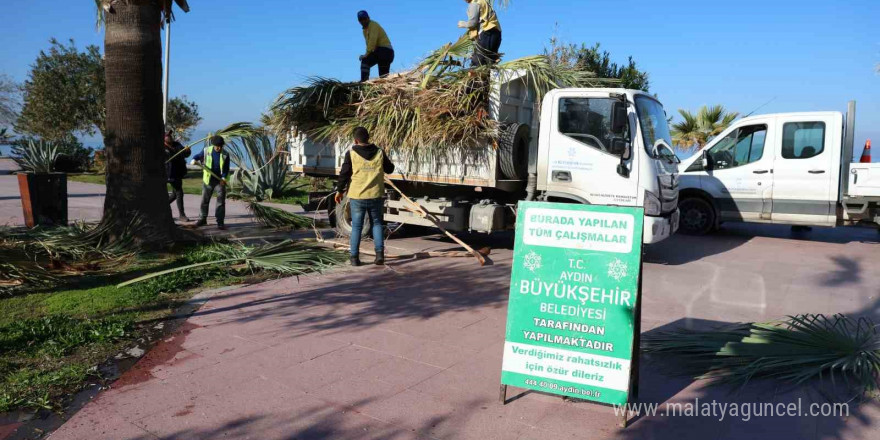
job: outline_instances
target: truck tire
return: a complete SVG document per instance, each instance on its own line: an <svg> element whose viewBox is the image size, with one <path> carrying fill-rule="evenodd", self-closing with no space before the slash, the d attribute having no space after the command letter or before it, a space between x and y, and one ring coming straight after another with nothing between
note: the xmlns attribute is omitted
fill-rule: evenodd
<svg viewBox="0 0 880 440"><path fill-rule="evenodd" d="M680 215L680 230L687 235L694 235L701 236L707 234L715 229L717 216L713 205L705 199L697 197L690 197L683 200L679 203Z"/></svg>
<svg viewBox="0 0 880 440"><path fill-rule="evenodd" d="M498 148L499 164L503 175L506 179L515 180L522 180L526 179L528 170L528 162L530 138L530 127L525 124L514 123L501 127Z"/></svg>
<svg viewBox="0 0 880 440"><path fill-rule="evenodd" d="M346 195L341 203L337 204L334 210L335 225L334 226L339 236L350 237L352 233L351 217L350 210L350 198ZM372 230L372 224L370 219L367 215L364 220L364 226L361 232L361 238L367 238Z"/></svg>

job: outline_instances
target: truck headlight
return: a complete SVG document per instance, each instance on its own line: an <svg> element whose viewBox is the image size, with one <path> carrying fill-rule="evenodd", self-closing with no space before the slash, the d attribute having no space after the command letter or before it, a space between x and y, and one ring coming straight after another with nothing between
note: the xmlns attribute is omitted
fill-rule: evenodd
<svg viewBox="0 0 880 440"><path fill-rule="evenodd" d="M649 191L645 191L644 200L644 205L645 215L652 216L660 216L662 210L661 203L658 197Z"/></svg>

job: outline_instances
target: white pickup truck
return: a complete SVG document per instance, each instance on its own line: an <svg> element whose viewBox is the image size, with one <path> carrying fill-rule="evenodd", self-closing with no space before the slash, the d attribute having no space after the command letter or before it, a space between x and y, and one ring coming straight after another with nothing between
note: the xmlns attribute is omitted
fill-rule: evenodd
<svg viewBox="0 0 880 440"><path fill-rule="evenodd" d="M520 74L493 80L490 116L503 124L501 139L498 144L475 145L447 157L415 158L392 152L391 159L398 168L390 178L409 196L437 218L446 230L490 233L512 229L515 225L517 203L524 200L645 207L643 243L657 243L675 233L678 227L678 159L672 151L670 133L662 104L652 96L639 91L619 89L556 89L547 94L541 103L537 102L535 90L526 75ZM303 135L291 139L290 165L293 171L312 176L336 178L349 145L321 143ZM390 193L385 206L385 221L429 227L432 223L417 216L397 194ZM351 231L347 198L332 211L331 221L340 233L347 236Z"/></svg>
<svg viewBox="0 0 880 440"><path fill-rule="evenodd" d="M752 116L737 121L692 157L681 163L680 200L681 232L698 235L705 234L717 228L723 222L752 222L810 226L840 226L862 224L876 225L880 220L880 163L853 163L855 102L851 102L846 116L839 112L792 113Z"/></svg>

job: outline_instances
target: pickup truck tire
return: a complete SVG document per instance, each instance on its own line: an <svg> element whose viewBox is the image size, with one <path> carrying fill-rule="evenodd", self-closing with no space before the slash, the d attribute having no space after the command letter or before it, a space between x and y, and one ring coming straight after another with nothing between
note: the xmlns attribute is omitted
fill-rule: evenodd
<svg viewBox="0 0 880 440"><path fill-rule="evenodd" d="M530 127L525 124L514 123L508 125L502 126L501 129L498 145L499 164L503 175L506 179L515 180L523 180L527 178L530 137Z"/></svg>
<svg viewBox="0 0 880 440"><path fill-rule="evenodd" d="M706 235L715 229L717 216L713 205L708 201L702 198L696 197L689 197L679 202L680 216L680 230L687 235Z"/></svg>
<svg viewBox="0 0 880 440"><path fill-rule="evenodd" d="M352 232L350 204L350 200L347 195L346 195L340 204L336 204L334 211L335 225L334 225L338 235L345 237L350 237ZM369 236L372 230L372 223L368 215L364 220L364 226L360 237L365 238Z"/></svg>

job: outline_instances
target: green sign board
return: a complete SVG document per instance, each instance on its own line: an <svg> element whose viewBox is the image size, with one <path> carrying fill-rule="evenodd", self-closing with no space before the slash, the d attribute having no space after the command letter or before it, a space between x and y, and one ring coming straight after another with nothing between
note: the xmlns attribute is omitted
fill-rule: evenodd
<svg viewBox="0 0 880 440"><path fill-rule="evenodd" d="M629 390L641 261L643 218L643 208L526 202L519 205L501 384L610 404L626 404Z"/></svg>

